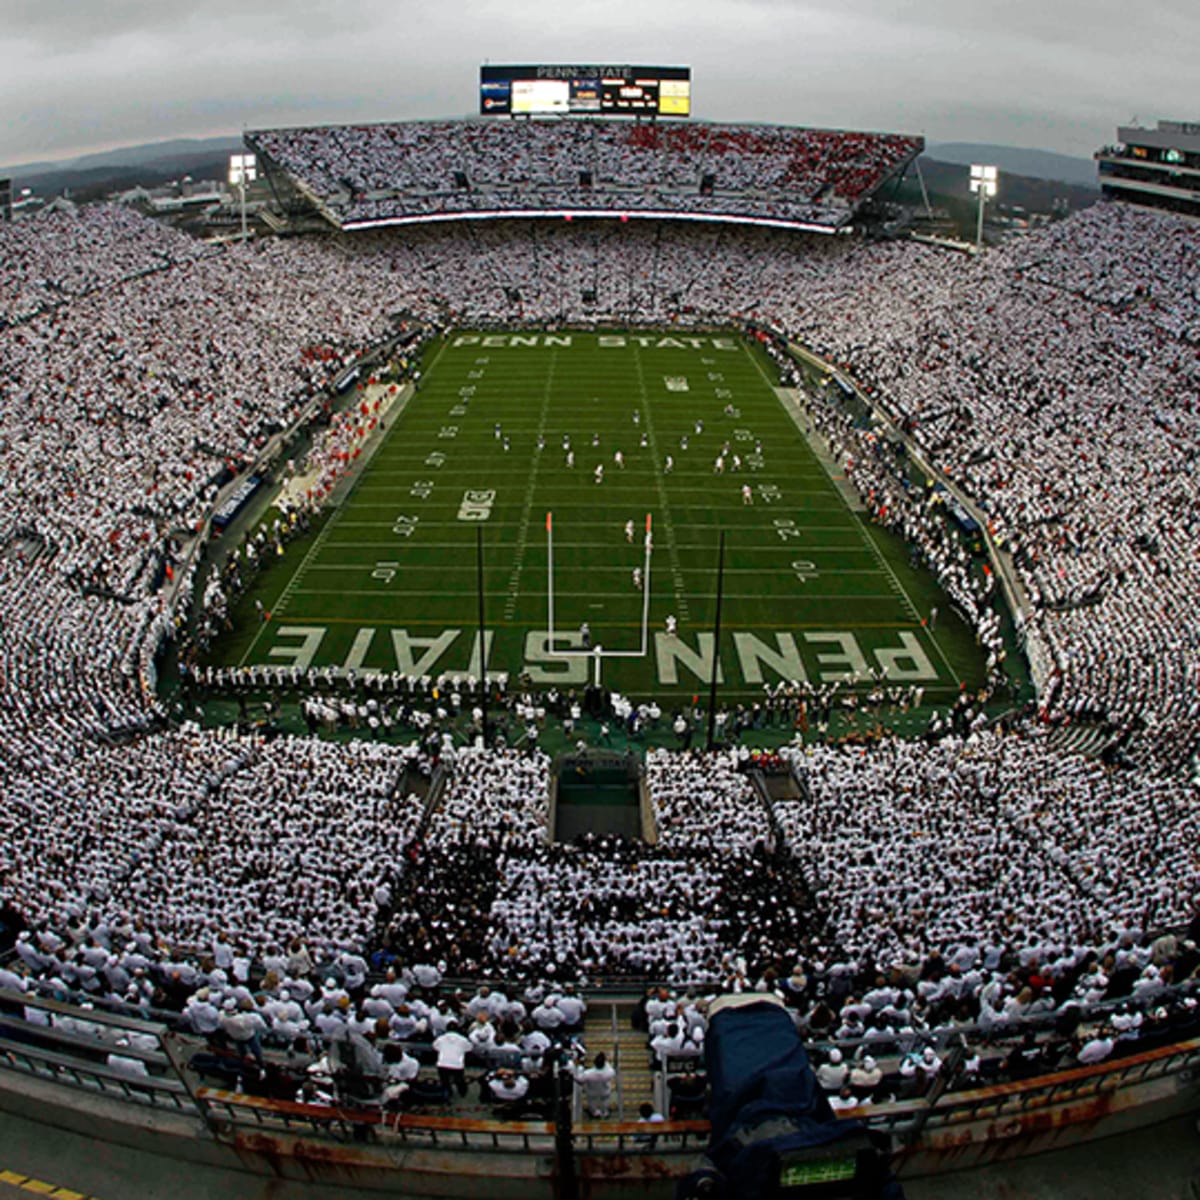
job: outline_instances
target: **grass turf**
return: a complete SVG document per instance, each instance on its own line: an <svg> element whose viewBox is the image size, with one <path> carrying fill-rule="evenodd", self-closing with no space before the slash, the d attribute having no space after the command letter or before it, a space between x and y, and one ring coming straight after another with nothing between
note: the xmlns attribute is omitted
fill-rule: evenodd
<svg viewBox="0 0 1200 1200"><path fill-rule="evenodd" d="M934 704L983 681L983 662L972 637L926 574L909 568L906 549L847 503L775 388L771 365L755 346L729 334L475 334L455 331L429 350L425 378L348 494L313 536L265 574L247 600L263 598L272 619L244 626L214 649L215 662L346 666L433 675L479 673L476 530L482 528L489 671L529 672L537 686L579 687L595 669L587 660L547 657L547 512L553 512L554 621L559 647L577 641L583 622L606 651L638 651L643 599L632 572L644 564L643 529L649 512L653 530L648 653L602 661L602 682L637 699L654 695L668 703L705 691L712 663L718 534L726 532L720 659L723 696L745 698L781 678L835 679L890 664L888 676L924 685ZM942 611L934 630L922 624L934 604ZM678 637L664 633L668 614L678 620ZM723 474L713 467L727 442ZM564 437L575 455L568 468Z"/></svg>

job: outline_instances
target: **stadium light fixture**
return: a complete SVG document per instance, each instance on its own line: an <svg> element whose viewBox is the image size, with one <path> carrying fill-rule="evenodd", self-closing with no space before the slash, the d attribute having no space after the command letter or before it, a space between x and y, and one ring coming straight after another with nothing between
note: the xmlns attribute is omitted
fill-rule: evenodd
<svg viewBox="0 0 1200 1200"><path fill-rule="evenodd" d="M985 205L987 201L998 193L998 168L993 165L972 164L970 168L970 191L978 195L978 210L976 248L981 249Z"/></svg>
<svg viewBox="0 0 1200 1200"><path fill-rule="evenodd" d="M230 157L228 180L231 186L239 188L241 213L241 232L243 239L247 237L246 186L257 179L256 155L252 154L235 154Z"/></svg>

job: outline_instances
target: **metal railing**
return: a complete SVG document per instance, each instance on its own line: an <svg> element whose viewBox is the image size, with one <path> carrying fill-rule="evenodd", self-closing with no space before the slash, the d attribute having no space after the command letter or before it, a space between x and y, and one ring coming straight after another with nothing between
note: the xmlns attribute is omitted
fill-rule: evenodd
<svg viewBox="0 0 1200 1200"><path fill-rule="evenodd" d="M163 1043L169 1032L164 1025L77 1007L31 995L0 991L0 1068L137 1104L183 1110L194 1107L190 1095Z"/></svg>
<svg viewBox="0 0 1200 1200"><path fill-rule="evenodd" d="M200 1043L171 1032L165 1025L86 1009L16 992L0 990L0 1074L37 1079L143 1109L150 1108L195 1116L220 1141L241 1145L258 1137L315 1140L346 1145L422 1147L447 1151L544 1155L553 1153L556 1129L554 1121L507 1120L386 1111L378 1104L304 1103L265 1098L196 1085L186 1063ZM1028 1126L1100 1120L1123 1092L1129 1108L1142 1102L1136 1091L1200 1091L1200 1038L1027 1079L847 1110L842 1116L859 1118L890 1138L900 1153L910 1153L965 1125L1007 1122L1013 1136ZM678 1120L652 1124L620 1120L577 1122L570 1137L577 1153L690 1157L701 1151L710 1134L707 1120Z"/></svg>
<svg viewBox="0 0 1200 1200"><path fill-rule="evenodd" d="M1110 1098L1124 1089L1176 1077L1183 1088L1200 1086L1200 1038L1088 1066L1077 1067L1023 1081L996 1084L964 1091L947 1090L936 1098L936 1111L926 1112L934 1107L934 1099L924 1099L859 1107L838 1115L863 1119L874 1130L891 1135L899 1144L907 1144L918 1131L930 1137L949 1127L985 1121L994 1129L996 1122L1036 1113L1053 1123L1046 1110L1060 1109L1069 1114L1059 1123L1068 1124L1073 1120L1096 1120L1103 1116Z"/></svg>
<svg viewBox="0 0 1200 1200"><path fill-rule="evenodd" d="M202 1087L196 1090L196 1100L205 1110L218 1133L231 1134L240 1129L308 1136L320 1139L367 1144L397 1140L407 1145L421 1145L431 1148L479 1151L546 1152L552 1149L555 1129L553 1122L486 1119L386 1112L376 1106L299 1103L249 1096L220 1089Z"/></svg>

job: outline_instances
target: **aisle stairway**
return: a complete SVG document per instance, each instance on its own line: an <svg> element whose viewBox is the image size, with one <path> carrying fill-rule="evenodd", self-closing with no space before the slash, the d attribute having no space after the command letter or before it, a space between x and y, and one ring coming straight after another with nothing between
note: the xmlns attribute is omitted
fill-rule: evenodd
<svg viewBox="0 0 1200 1200"><path fill-rule="evenodd" d="M618 1070L610 1118L631 1121L637 1119L639 1106L644 1102L654 1102L652 1077L649 1067L649 1053L645 1031L633 1029L632 1018L638 995L591 998L585 1018L583 1039L587 1048L589 1062L598 1052L604 1052Z"/></svg>

